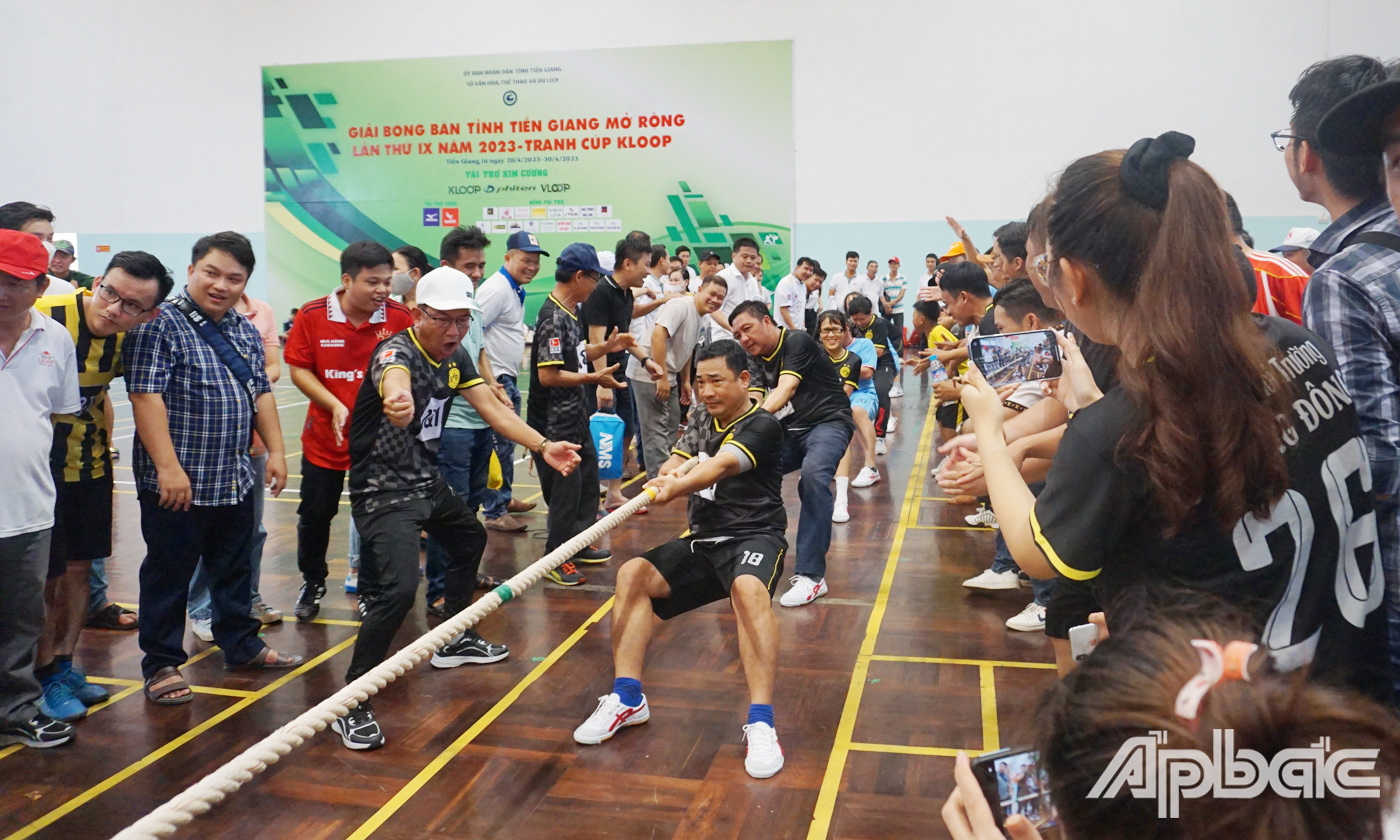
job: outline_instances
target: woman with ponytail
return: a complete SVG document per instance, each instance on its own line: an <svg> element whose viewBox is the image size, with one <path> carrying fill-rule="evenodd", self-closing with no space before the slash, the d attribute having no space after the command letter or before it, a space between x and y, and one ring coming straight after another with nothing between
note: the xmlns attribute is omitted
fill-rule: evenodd
<svg viewBox="0 0 1400 840"><path fill-rule="evenodd" d="M1028 491L1003 441L1000 398L975 371L961 398L975 424L988 490L1004 536L1018 564L1031 575L1093 582L1111 625L1123 619L1123 596L1141 589L1152 595L1171 589L1209 593L1251 614L1264 647L1281 670L1299 669L1388 700L1390 678L1381 605L1384 589L1369 498L1370 474L1350 396L1335 373L1336 361L1324 341L1293 323L1250 313L1252 301L1238 265L1221 188L1189 158L1195 142L1185 134L1172 133L1080 159L1065 169L1051 198L1041 274L1066 318L1094 342L1117 347L1121 354L1114 387L1101 395L1072 340L1061 339L1066 361L1061 393L1073 412L1039 499Z"/></svg>

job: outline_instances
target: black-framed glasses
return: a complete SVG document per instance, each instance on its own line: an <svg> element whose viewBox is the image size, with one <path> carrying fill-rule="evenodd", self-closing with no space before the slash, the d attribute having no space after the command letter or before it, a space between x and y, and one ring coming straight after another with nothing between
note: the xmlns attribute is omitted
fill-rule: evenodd
<svg viewBox="0 0 1400 840"><path fill-rule="evenodd" d="M142 307L139 302L121 296L105 284L99 283L96 288L96 294L104 301L108 303L120 303L122 312L131 317L138 317L148 312L153 308Z"/></svg>
<svg viewBox="0 0 1400 840"><path fill-rule="evenodd" d="M1276 149L1281 152L1286 151L1290 140L1305 141L1305 137L1291 133L1287 130L1281 130L1279 131L1271 132L1270 137Z"/></svg>
<svg viewBox="0 0 1400 840"><path fill-rule="evenodd" d="M436 312L424 305L420 305L420 309L428 319L441 327L445 329L455 328L463 332L469 330L471 318L470 314L454 318L447 317Z"/></svg>

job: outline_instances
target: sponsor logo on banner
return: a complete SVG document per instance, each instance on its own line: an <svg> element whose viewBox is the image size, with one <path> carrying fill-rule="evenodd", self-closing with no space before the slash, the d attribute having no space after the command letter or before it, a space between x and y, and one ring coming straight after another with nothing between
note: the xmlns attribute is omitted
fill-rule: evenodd
<svg viewBox="0 0 1400 840"><path fill-rule="evenodd" d="M622 220L618 219L604 219L605 225L605 230L611 232L618 232L622 231Z"/></svg>
<svg viewBox="0 0 1400 840"><path fill-rule="evenodd" d="M484 233L490 233L493 222L484 220L475 222L475 226Z"/></svg>
<svg viewBox="0 0 1400 840"><path fill-rule="evenodd" d="M502 207L498 209L498 218L503 219L510 219L514 217L514 207Z"/></svg>
<svg viewBox="0 0 1400 840"><path fill-rule="evenodd" d="M611 217L612 213L612 205L599 205L598 210L598 215L601 217Z"/></svg>
<svg viewBox="0 0 1400 840"><path fill-rule="evenodd" d="M459 225L459 208L451 208L443 207L441 213L441 222L442 226L455 227Z"/></svg>
<svg viewBox="0 0 1400 840"><path fill-rule="evenodd" d="M556 232L556 222L552 220L545 220L538 223L540 224L540 233L551 233Z"/></svg>
<svg viewBox="0 0 1400 840"><path fill-rule="evenodd" d="M543 219L548 217L548 210L549 208L541 206L531 207L531 217L535 219Z"/></svg>
<svg viewBox="0 0 1400 840"><path fill-rule="evenodd" d="M440 226L440 208L423 208L422 221L423 226Z"/></svg>
<svg viewBox="0 0 1400 840"><path fill-rule="evenodd" d="M559 220L556 224L556 231L562 233L567 233L572 231L573 221L565 219L563 220Z"/></svg>

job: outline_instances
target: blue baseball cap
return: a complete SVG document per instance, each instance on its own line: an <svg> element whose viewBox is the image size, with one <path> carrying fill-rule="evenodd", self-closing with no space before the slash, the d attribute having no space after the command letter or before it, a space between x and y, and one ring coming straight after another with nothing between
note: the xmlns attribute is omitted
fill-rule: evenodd
<svg viewBox="0 0 1400 840"><path fill-rule="evenodd" d="M551 256L539 246L537 237L532 233L521 230L511 234L507 241L507 251L514 250L539 254L543 256Z"/></svg>
<svg viewBox="0 0 1400 840"><path fill-rule="evenodd" d="M573 243L564 249L556 261L556 267L562 269L572 274L579 271L592 271L602 276L605 272L599 261L595 248L591 245L586 243Z"/></svg>

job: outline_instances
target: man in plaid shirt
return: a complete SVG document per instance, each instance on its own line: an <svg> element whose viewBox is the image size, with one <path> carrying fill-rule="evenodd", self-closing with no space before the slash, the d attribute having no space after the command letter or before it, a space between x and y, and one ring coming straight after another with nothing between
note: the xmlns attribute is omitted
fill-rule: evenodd
<svg viewBox="0 0 1400 840"><path fill-rule="evenodd" d="M1342 378L1354 401L1369 459L1378 544L1386 577L1388 620L1393 674L1400 679L1400 367L1400 224L1386 197L1381 160L1377 153L1361 154L1323 139L1322 122L1335 105L1384 80L1384 67L1374 58L1353 55L1322 61L1306 70L1290 93L1294 111L1284 147L1286 166L1301 198L1322 205L1334 220L1312 244L1310 263L1319 266L1310 279L1303 300L1303 324L1324 338L1334 349Z"/></svg>
<svg viewBox="0 0 1400 840"><path fill-rule="evenodd" d="M275 497L287 481L283 444L276 406L264 368L262 338L253 324L234 310L255 264L249 240L232 231L202 237L194 247L185 290L179 298L162 304L157 318L127 333L122 359L137 430L135 464L143 531L148 553L140 569L140 643L147 698L158 705L177 705L194 699L177 668L186 661L183 639L189 582L201 556L210 579L213 611L212 631L230 669L289 668L302 658L276 653L258 639L259 621L250 617L250 542L255 528L250 493L254 481L266 481ZM201 318L211 323L249 368L250 383L241 382L193 323ZM255 425L269 454L265 476L253 476L248 449ZM193 316L179 308L192 305Z"/></svg>

